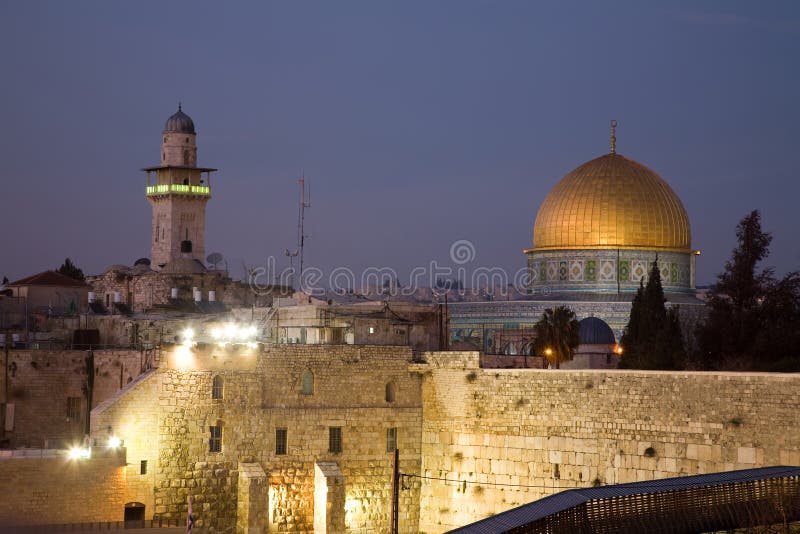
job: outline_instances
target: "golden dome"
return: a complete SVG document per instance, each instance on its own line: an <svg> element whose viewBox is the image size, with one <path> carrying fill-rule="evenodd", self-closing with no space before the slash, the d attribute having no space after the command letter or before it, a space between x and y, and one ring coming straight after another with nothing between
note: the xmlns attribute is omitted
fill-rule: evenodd
<svg viewBox="0 0 800 534"><path fill-rule="evenodd" d="M610 153L583 164L565 176L551 191L542 204L535 219L533 238L534 250L604 248L638 248L689 251L691 244L690 224L683 203L665 181L644 165L614 153Z"/></svg>

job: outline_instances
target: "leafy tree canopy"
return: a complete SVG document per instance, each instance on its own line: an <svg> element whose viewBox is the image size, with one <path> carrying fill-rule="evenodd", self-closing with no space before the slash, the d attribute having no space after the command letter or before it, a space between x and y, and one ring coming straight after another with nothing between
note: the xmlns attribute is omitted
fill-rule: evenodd
<svg viewBox="0 0 800 534"><path fill-rule="evenodd" d="M559 369L562 362L572 360L575 348L579 345L579 324L573 311L563 305L558 307L546 309L540 319L534 326L535 336L534 349L537 354L545 355L549 363Z"/></svg>
<svg viewBox="0 0 800 534"><path fill-rule="evenodd" d="M701 368L710 369L784 371L800 370L800 355L797 350L800 339L800 273L792 272L777 280L772 269L758 266L768 255L772 236L762 229L760 212L756 209L743 218L737 226L737 244L710 294L708 317L696 330L697 348L695 358Z"/></svg>
<svg viewBox="0 0 800 534"><path fill-rule="evenodd" d="M66 258L64 262L61 266L57 271L61 274L80 281L85 281L85 276L82 270L75 265L70 259L71 258Z"/></svg>

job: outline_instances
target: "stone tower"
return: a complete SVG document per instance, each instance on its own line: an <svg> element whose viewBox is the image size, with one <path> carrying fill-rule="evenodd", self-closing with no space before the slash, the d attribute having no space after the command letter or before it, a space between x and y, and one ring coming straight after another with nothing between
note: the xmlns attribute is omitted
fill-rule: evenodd
<svg viewBox="0 0 800 534"><path fill-rule="evenodd" d="M196 133L192 119L184 113L179 104L178 111L167 119L163 132L161 151L160 166L142 169L147 173L146 196L152 207L151 260L153 269L158 269L171 260L182 257L192 258L205 262L205 205L211 197L210 176L216 169L197 167Z"/></svg>

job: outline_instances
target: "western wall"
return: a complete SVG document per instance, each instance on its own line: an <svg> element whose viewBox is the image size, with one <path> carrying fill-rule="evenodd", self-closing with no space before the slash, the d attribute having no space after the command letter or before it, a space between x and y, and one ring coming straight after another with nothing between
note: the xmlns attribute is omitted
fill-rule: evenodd
<svg viewBox="0 0 800 534"><path fill-rule="evenodd" d="M419 531L442 532L565 489L773 465L800 465L800 374L669 372L656 371L479 369L477 353L427 353L427 364L411 366L423 375L422 477Z"/></svg>

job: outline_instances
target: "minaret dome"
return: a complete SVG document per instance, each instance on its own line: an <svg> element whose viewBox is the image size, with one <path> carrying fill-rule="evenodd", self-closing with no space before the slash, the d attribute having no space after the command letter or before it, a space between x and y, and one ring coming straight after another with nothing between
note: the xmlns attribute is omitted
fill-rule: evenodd
<svg viewBox="0 0 800 534"><path fill-rule="evenodd" d="M182 107L179 103L178 111L168 118L164 126L161 148L161 165L195 167L197 162L196 134L194 124L191 118L182 111Z"/></svg>

